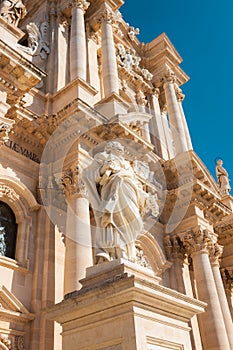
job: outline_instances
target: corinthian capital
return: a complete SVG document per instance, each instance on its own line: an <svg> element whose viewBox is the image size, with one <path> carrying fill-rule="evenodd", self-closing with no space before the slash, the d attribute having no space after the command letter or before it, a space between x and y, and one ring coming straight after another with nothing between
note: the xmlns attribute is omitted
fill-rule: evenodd
<svg viewBox="0 0 233 350"><path fill-rule="evenodd" d="M166 82L175 83L176 81L176 76L174 72L169 68L168 68L166 72L162 78L162 83L168 83Z"/></svg>
<svg viewBox="0 0 233 350"><path fill-rule="evenodd" d="M191 255L196 252L204 252L208 253L209 251L209 247L212 242L212 237L210 233L206 230L202 230L199 226L197 228L193 229L186 234L182 239L185 248L188 254Z"/></svg>
<svg viewBox="0 0 233 350"><path fill-rule="evenodd" d="M66 170L66 171L61 179L61 183L63 187L64 192L67 198L68 197L74 195L78 195L83 197L87 197L87 191L85 186L81 179L81 172L80 168L79 163L77 163L73 165L73 166Z"/></svg>
<svg viewBox="0 0 233 350"><path fill-rule="evenodd" d="M223 246L222 246L217 243L213 243L211 242L209 246L209 251L210 261L212 265L217 265L219 266L220 261L223 251Z"/></svg>
<svg viewBox="0 0 233 350"><path fill-rule="evenodd" d="M81 8L85 14L86 9L87 10L90 5L91 4L87 1L85 0L72 0L71 5L73 7Z"/></svg>
<svg viewBox="0 0 233 350"><path fill-rule="evenodd" d="M176 95L178 102L182 102L184 100L185 96L182 91L177 84L175 89Z"/></svg>
<svg viewBox="0 0 233 350"><path fill-rule="evenodd" d="M103 11L101 11L101 13L97 20L100 24L105 22L106 23L115 24L119 21L120 17L121 16L117 13L119 12L114 12L109 8L105 7Z"/></svg>

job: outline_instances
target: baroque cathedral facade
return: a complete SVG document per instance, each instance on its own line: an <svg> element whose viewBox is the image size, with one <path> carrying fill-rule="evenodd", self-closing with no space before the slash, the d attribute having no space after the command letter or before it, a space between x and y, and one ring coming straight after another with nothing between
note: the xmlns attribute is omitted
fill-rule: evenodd
<svg viewBox="0 0 233 350"><path fill-rule="evenodd" d="M122 0L1 0L0 18L0 350L169 350L228 350L233 349L233 200L231 196L228 175L219 159L216 166L217 184L193 149L188 127L182 105L184 97L181 87L189 78L179 65L183 60L165 33L148 43L138 41L139 29L125 22L120 11Z"/></svg>

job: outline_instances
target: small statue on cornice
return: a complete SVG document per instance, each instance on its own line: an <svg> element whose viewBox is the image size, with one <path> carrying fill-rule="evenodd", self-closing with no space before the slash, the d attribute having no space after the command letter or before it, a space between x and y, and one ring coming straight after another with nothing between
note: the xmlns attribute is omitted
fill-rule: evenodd
<svg viewBox="0 0 233 350"><path fill-rule="evenodd" d="M140 32L139 28L134 28L133 26L129 26L128 33L129 38L133 41L135 40L136 34L137 36Z"/></svg>
<svg viewBox="0 0 233 350"><path fill-rule="evenodd" d="M227 172L223 166L222 167L223 163L222 159L218 159L216 163L216 175L218 180L218 184L220 191L221 194L224 195L228 195L231 189L230 184L229 176Z"/></svg>
<svg viewBox="0 0 233 350"><path fill-rule="evenodd" d="M26 8L23 3L22 0L4 0L2 1L1 2L1 6L0 15L9 23L15 25L13 26L18 26L20 20L24 18L25 17L27 13Z"/></svg>

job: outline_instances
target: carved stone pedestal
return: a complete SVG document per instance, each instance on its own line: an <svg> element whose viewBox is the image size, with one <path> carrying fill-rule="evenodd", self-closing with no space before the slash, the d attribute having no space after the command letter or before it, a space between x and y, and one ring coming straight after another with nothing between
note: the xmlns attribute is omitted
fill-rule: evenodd
<svg viewBox="0 0 233 350"><path fill-rule="evenodd" d="M65 300L48 310L48 317L62 324L63 350L75 350L79 349L86 350L96 349L107 350L126 350L166 349L192 349L188 323L193 316L204 311L205 304L199 301L159 285L159 280L155 278L152 271L122 259L113 261L92 267L87 269L87 277L81 281L83 288L79 291L72 294Z"/></svg>

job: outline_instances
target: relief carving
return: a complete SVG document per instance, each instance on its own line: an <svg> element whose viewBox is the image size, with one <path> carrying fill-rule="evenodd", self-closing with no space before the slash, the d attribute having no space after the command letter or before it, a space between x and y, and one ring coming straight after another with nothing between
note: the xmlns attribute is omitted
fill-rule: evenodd
<svg viewBox="0 0 233 350"><path fill-rule="evenodd" d="M16 26L18 26L20 20L24 18L25 17L27 13L26 8L23 3L22 0L3 0L1 3L1 7L0 14L7 22Z"/></svg>

